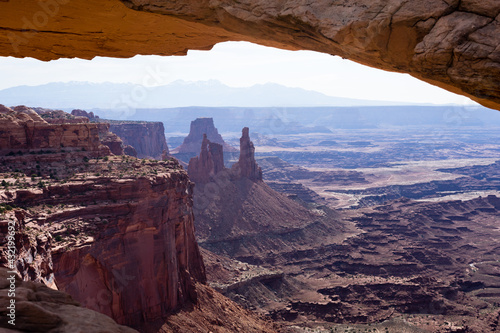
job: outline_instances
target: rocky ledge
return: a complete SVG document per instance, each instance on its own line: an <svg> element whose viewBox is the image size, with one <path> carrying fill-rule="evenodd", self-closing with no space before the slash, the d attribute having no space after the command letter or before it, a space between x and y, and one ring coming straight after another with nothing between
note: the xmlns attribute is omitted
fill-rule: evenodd
<svg viewBox="0 0 500 333"><path fill-rule="evenodd" d="M2 167L2 175L6 185L0 192L6 212L1 216L4 225L14 220L18 230L16 267L25 280L31 280L35 277L40 277L42 281L53 281L60 290L67 292L86 307L108 315L120 323L139 328L147 322L158 320L189 302L196 303L195 282L205 282L204 266L194 236L191 190L193 186L186 174L175 160L165 161L149 161L123 156L112 156L103 158L83 160L84 170L77 172L73 169L55 171L52 177L29 177L21 171L22 163ZM30 251L25 251L26 237L33 240ZM50 246L40 247L42 242L49 242ZM44 162L42 169L49 168L50 164ZM13 168L18 171L9 172Z"/></svg>
<svg viewBox="0 0 500 333"><path fill-rule="evenodd" d="M78 331L93 333L105 332L128 333L138 332L134 329L116 324L111 318L99 313L83 307L67 294L49 288L45 285L28 281L23 281L15 274L9 273L8 269L0 267L0 303L3 307L0 311L0 327L3 327L2 332L29 332L68 333ZM15 308L12 315L8 306ZM15 290L14 294L9 290Z"/></svg>

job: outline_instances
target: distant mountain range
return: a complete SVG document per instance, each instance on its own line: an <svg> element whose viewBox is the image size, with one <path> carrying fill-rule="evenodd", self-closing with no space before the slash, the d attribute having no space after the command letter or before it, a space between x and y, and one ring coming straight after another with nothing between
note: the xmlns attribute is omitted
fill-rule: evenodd
<svg viewBox="0 0 500 333"><path fill-rule="evenodd" d="M165 108L195 106L222 107L222 106L247 107L342 106L368 106L399 105L406 104L401 102L379 101L335 97L299 88L292 88L272 83L262 84L241 88L230 87L214 80L206 81L188 82L179 80L163 86L151 87L146 87L129 83L96 83L82 82L52 83L36 86L21 86L0 90L0 103L7 106L24 105L34 107L38 106L47 108L70 109L78 108L83 109L125 109L148 108Z"/></svg>

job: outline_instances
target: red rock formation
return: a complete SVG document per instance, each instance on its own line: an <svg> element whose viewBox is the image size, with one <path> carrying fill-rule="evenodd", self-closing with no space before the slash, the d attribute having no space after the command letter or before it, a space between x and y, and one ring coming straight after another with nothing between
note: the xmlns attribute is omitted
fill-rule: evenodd
<svg viewBox="0 0 500 333"><path fill-rule="evenodd" d="M125 145L123 149L124 150L124 154L129 155L127 156L137 157L137 152L135 148L129 145ZM161 159L164 160L164 158Z"/></svg>
<svg viewBox="0 0 500 333"><path fill-rule="evenodd" d="M185 138L183 144L172 151L173 154L190 154L194 155L198 154L203 139L203 135L206 135L208 139L211 142L219 144L223 146L225 152L236 152L237 150L225 143L222 137L214 125L213 118L198 118L191 122L189 135Z"/></svg>
<svg viewBox="0 0 500 333"><path fill-rule="evenodd" d="M188 170L189 175L195 183L207 183L214 180L214 177L222 171L227 171L229 176L234 180L243 178L247 178L253 181L262 181L262 171L256 162L254 155L255 149L249 137L249 130L246 126L242 131L242 136L240 139L240 154L239 161L233 165L230 171L226 170L224 165L223 148L221 144L210 142L207 137L207 134L203 134L203 139L201 145L201 151L199 156L191 158L189 163ZM213 123L212 118L199 118L202 119L210 119L209 123Z"/></svg>
<svg viewBox="0 0 500 333"><path fill-rule="evenodd" d="M46 149L52 149L58 151L62 149L76 149L105 154L107 150L101 144L99 140L98 129L97 125L85 123L69 124L49 124L33 110L24 106L14 107L12 112L4 109L3 113L0 113L0 126L3 130L0 134L0 151L4 154L11 152Z"/></svg>
<svg viewBox="0 0 500 333"><path fill-rule="evenodd" d="M79 116L75 116L71 114L65 112L61 110L57 110L47 109L38 107L31 108L40 115L43 119L49 123L53 124L74 123L72 124L81 123L89 123L89 119L87 117Z"/></svg>
<svg viewBox="0 0 500 333"><path fill-rule="evenodd" d="M6 268L0 267L0 302L2 306L0 310L0 325L2 332L49 332L74 333L77 327L79 332L97 333L102 332L133 333L137 331L125 326L118 325L111 318L94 311L82 307L68 295L62 292L51 289L42 284L23 281L16 275L9 272ZM12 319L7 315L11 312L6 308L11 299L15 299L15 326L8 322ZM15 284L15 298L8 297L11 281Z"/></svg>
<svg viewBox="0 0 500 333"><path fill-rule="evenodd" d="M203 139L199 156L191 158L188 167L188 173L192 181L196 183L207 183L218 173L223 170L224 170L223 153L222 145L210 142L207 138L207 134L203 134Z"/></svg>
<svg viewBox="0 0 500 333"><path fill-rule="evenodd" d="M159 332L170 333L195 333L218 332L272 333L279 332L277 325L257 317L254 313L242 308L207 285L197 284L197 288L199 295L199 306L189 311L181 311L169 317L167 321L161 328Z"/></svg>
<svg viewBox="0 0 500 333"><path fill-rule="evenodd" d="M13 111L12 109L1 104L0 105L0 114L4 114L9 113Z"/></svg>
<svg viewBox="0 0 500 333"><path fill-rule="evenodd" d="M131 174L119 180L118 173L131 165L120 157L111 157L113 164L101 159L99 164L91 163L92 173L107 171L104 177L84 177L81 182L55 183L41 189L12 189L12 201L16 206L29 207L35 212L41 204L54 207L48 217L44 209L39 213L30 214L20 224L29 226L30 231L25 230L26 234L44 231L54 235L52 256L56 286L87 307L108 315L120 323L140 328L147 323L163 319L166 315L188 303L196 303L196 290L193 283L206 281L203 263L194 235L192 204L192 184L175 160L160 162L134 163ZM42 252L38 250L21 256L20 261L43 261ZM27 269L20 272L26 280L31 278L28 264ZM109 165L116 166L121 163L120 170L109 172ZM148 176L134 177L136 170ZM40 270L44 266L40 264L36 267Z"/></svg>
<svg viewBox="0 0 500 333"><path fill-rule="evenodd" d="M240 154L239 161L232 166L232 170L234 173L252 180L257 181L262 180L262 171L256 162L254 157L255 149L253 144L250 140L249 133L249 128L245 127L242 131L242 136L240 139Z"/></svg>
<svg viewBox="0 0 500 333"><path fill-rule="evenodd" d="M168 148L164 132L165 134L163 123L159 122L135 122L113 121L110 125L110 131L114 133L120 137L125 145L129 145L135 148L138 158L152 158L161 160L163 151L168 152Z"/></svg>
<svg viewBox="0 0 500 333"><path fill-rule="evenodd" d="M88 118L90 122L91 122L95 121L99 119L99 116L94 115L94 113L92 112L88 112L84 110L77 109L73 109L75 110L72 110L71 115L75 116L76 117L83 117Z"/></svg>
<svg viewBox="0 0 500 333"><path fill-rule="evenodd" d="M16 221L15 245L17 256L12 266L26 280L38 280L48 284L56 283L59 289L67 292L86 307L108 315L120 322L138 328L143 332L195 332L218 331L274 332L272 326L240 308L236 304L204 285L206 281L204 265L194 236L192 188L193 184L175 159L160 162L113 156L90 160L88 152L72 151L66 152L5 156L0 171L3 177L15 168L21 182L0 188L0 264L9 266L9 241L6 237L10 221ZM131 332L134 331L117 325L111 319L87 309L74 307L75 302L63 294L38 287L29 282L30 292L18 280L20 329L30 331L65 332L76 329L88 332ZM39 181L29 177L35 164L40 175ZM4 326L4 311L0 309L0 326ZM55 171L58 177L45 177L46 173ZM4 107L9 114L19 114ZM0 296L0 304L5 303L5 297ZM64 128L66 124L49 125ZM19 113L29 118L30 113Z"/></svg>
<svg viewBox="0 0 500 333"><path fill-rule="evenodd" d="M99 133L99 137L102 144L106 145L114 155L124 155L124 147L122 139L115 134L109 131L109 127L110 127L109 123L98 123Z"/></svg>
<svg viewBox="0 0 500 333"><path fill-rule="evenodd" d="M18 271L22 277L26 280L42 283L50 287L55 287L51 252L52 240L50 233L42 231L35 235L31 235L25 232L24 227L24 218L26 214L19 210L14 213L6 214L3 219L0 219L0 266L5 266ZM15 249L15 261L9 262L9 241L8 237L9 233L9 226L14 227L16 231L11 249Z"/></svg>
<svg viewBox="0 0 500 333"><path fill-rule="evenodd" d="M225 168L224 163L223 150L223 146L217 143L209 142L209 151L211 155L213 163L213 172L215 175L224 170Z"/></svg>

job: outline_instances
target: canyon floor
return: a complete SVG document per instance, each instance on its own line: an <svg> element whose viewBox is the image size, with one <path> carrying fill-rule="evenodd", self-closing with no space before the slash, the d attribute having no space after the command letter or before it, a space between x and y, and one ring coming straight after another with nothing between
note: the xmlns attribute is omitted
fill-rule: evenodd
<svg viewBox="0 0 500 333"><path fill-rule="evenodd" d="M273 189L317 215L315 225L300 226L288 233L292 248L283 247L278 241L287 237L280 232L271 242L266 229L260 237L232 235L233 239L215 241L207 236L204 225L197 225L200 244L203 250L209 282L217 289L245 307L270 317L283 324L282 332L497 332L500 328L500 150L498 128L459 127L435 129L428 128L341 130L335 133L316 133L263 136L255 133L256 159L263 172L264 181ZM227 133L224 140L235 147L238 142ZM239 249L234 247L235 236L239 243ZM246 200L254 200L250 193ZM241 207L231 204L236 211Z"/></svg>

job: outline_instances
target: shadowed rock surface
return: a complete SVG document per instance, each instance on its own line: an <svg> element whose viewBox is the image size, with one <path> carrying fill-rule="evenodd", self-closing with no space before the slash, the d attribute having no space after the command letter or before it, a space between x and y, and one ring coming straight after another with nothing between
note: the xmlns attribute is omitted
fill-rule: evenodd
<svg viewBox="0 0 500 333"><path fill-rule="evenodd" d="M2 332L25 332L72 333L76 331L94 333L108 332L125 333L138 332L131 328L119 325L110 318L102 314L83 307L71 298L68 294L48 288L47 286L29 281L22 281L16 274L12 275L5 267L0 267L0 303L3 307L0 311L0 325ZM11 299L15 299L15 325L9 324L9 313L6 309ZM10 281L14 281L16 297L12 298L8 297L8 292L11 287ZM14 280L9 279L14 275Z"/></svg>
<svg viewBox="0 0 500 333"><path fill-rule="evenodd" d="M136 157L141 158L152 158L161 160L164 151L168 156L169 152L165 136L164 124L160 122L134 122L112 121L110 124L110 131L122 139L125 145L128 145L134 148L136 152Z"/></svg>
<svg viewBox="0 0 500 333"><path fill-rule="evenodd" d="M223 150L222 145L210 142L207 138L207 134L204 134L201 146L201 151L199 155L190 159L188 167L188 172L190 179L196 183L205 183L209 182L211 178L224 169Z"/></svg>
<svg viewBox="0 0 500 333"><path fill-rule="evenodd" d="M192 184L186 174L175 161L142 163L134 157L113 156L106 159L94 160L88 159L86 170L73 176L53 162L45 160L40 169L42 176L50 169L57 169L57 177L64 177L65 181L44 180L40 186L12 186L7 193L2 192L2 197L12 206L21 208L4 213L1 218L3 227L10 220L17 221L17 266L24 279L38 279L55 283L59 289L67 292L84 306L108 315L120 323L139 328L149 322L160 321L173 311L181 308L188 303L196 303L195 282L205 283L204 267L194 236L191 191ZM24 158L16 156L8 164L21 170ZM2 262L5 262L6 249L2 246ZM135 170L140 170L141 176L135 176ZM70 160L72 155L61 156ZM73 167L70 172L79 171Z"/></svg>

